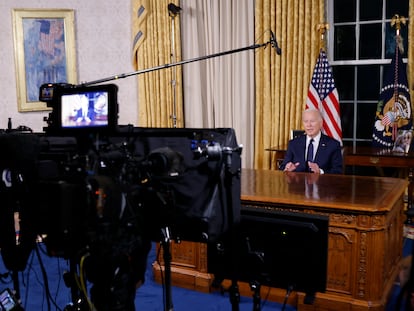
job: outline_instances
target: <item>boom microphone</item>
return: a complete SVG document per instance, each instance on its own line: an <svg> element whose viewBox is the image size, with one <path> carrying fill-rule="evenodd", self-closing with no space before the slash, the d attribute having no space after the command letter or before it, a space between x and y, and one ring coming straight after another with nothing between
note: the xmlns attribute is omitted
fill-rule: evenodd
<svg viewBox="0 0 414 311"><path fill-rule="evenodd" d="M271 37L270 42L272 47L276 49L276 53L279 55L281 55L281 49L278 45L278 42L277 42L275 34L270 29Z"/></svg>
<svg viewBox="0 0 414 311"><path fill-rule="evenodd" d="M179 14L182 9L181 7L177 6L173 3L169 3L168 6L169 15L173 17L174 17Z"/></svg>

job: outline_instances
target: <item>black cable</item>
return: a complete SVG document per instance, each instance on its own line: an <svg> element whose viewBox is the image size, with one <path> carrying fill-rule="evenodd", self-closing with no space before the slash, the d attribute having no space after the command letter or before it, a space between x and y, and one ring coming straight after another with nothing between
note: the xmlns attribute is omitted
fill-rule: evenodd
<svg viewBox="0 0 414 311"><path fill-rule="evenodd" d="M61 282L61 278L59 277L58 283L56 288L55 295L53 301L57 302L58 296L60 290ZM58 273L61 277L63 274L63 272L61 270L60 261L58 257ZM56 303L55 304L56 306Z"/></svg>
<svg viewBox="0 0 414 311"><path fill-rule="evenodd" d="M51 301L56 308L57 310L62 311L59 307L56 302L51 295L46 270L44 266L43 261L40 254L39 247L36 242L36 244L35 251L38 258L40 268L42 273L45 291L46 295L46 299L47 305L49 311L51 310Z"/></svg>
<svg viewBox="0 0 414 311"><path fill-rule="evenodd" d="M26 287L24 303L24 309L26 309L28 299L29 287L29 275L28 271L26 277L27 279L25 283L25 278L23 277L22 276L23 285ZM26 270L29 271L30 271L33 264L34 257L34 253L32 253L28 261L27 266L30 267Z"/></svg>
<svg viewBox="0 0 414 311"><path fill-rule="evenodd" d="M290 295L293 290L293 286L291 285L289 285L285 296L284 302L282 307L282 311L284 311L287 303L287 301Z"/></svg>
<svg viewBox="0 0 414 311"><path fill-rule="evenodd" d="M55 295L53 298L49 292L49 296L50 298L57 310L60 310L56 302L58 297L60 287L61 283L61 278L59 278L56 290ZM49 256L45 247L40 247L40 245L45 245L42 243L36 243L37 247L41 253L47 256ZM59 258L57 258L58 264L58 275L63 275L62 271L61 270L60 262ZM43 264L43 261L42 262Z"/></svg>
<svg viewBox="0 0 414 311"><path fill-rule="evenodd" d="M261 304L262 308L264 308L268 301L270 295L271 289L271 288L269 285L267 288L267 292L264 299L262 299L262 303Z"/></svg>
<svg viewBox="0 0 414 311"><path fill-rule="evenodd" d="M162 246L161 248L161 245L158 249L156 256L156 260L160 268L160 275L162 287L163 299L163 305L164 305L163 309L165 310L166 306L166 293L164 285L165 284L164 280L164 276L160 260L159 259L160 254Z"/></svg>
<svg viewBox="0 0 414 311"><path fill-rule="evenodd" d="M51 310L50 299L50 294L48 280L47 275L43 262L41 258L40 252L38 248L38 245L36 244L35 250L38 258L39 264L41 271L43 277L46 295L46 299L47 305L49 311Z"/></svg>

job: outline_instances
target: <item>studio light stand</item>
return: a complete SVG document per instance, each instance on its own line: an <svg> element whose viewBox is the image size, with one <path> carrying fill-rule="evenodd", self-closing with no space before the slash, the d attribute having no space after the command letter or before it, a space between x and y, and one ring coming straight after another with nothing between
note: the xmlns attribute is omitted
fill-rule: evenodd
<svg viewBox="0 0 414 311"><path fill-rule="evenodd" d="M232 172L232 152L239 152L241 155L241 148L236 150L226 147L223 150L225 171L225 185L227 201L227 208L231 218L233 218L233 212L232 208L233 204L233 196L231 190L233 177L241 172ZM232 311L239 311L240 295L237 276L238 266L235 264L237 263L236 252L232 250L233 263L232 267L233 267L232 272L233 276L231 280L230 295L230 300L232 307ZM237 238L237 233L233 223L230 229L229 228L232 241L233 241L232 246L236 245Z"/></svg>
<svg viewBox="0 0 414 311"><path fill-rule="evenodd" d="M171 18L171 63L176 63L175 42L175 18L179 13L181 10L181 8L177 6L172 3L171 2L168 6L169 15ZM176 128L177 126L177 120L176 97L176 67L174 67L172 71L172 79L171 81L173 97L173 113L171 116L173 123L173 127Z"/></svg>

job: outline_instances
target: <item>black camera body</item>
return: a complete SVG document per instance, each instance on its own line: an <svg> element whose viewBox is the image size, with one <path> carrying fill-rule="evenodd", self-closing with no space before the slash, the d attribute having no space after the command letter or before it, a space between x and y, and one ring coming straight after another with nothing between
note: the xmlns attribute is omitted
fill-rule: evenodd
<svg viewBox="0 0 414 311"><path fill-rule="evenodd" d="M144 128L118 125L117 85L112 84L89 86L75 86L67 84L46 84L41 86L39 98L52 109L43 134L13 132L0 134L0 169L3 173L3 179L0 183L0 200L8 203L2 206L0 221L0 247L6 267L12 270L23 270L31 250L35 247L36 236L42 236L50 256L61 257L79 262L81 258L87 257L85 264L88 279L94 284L99 297L95 302L104 300L106 288L99 288L103 284L117 284L118 288L144 280L146 258L152 241L163 241L168 230L170 239L212 243L217 241L240 221L240 201L241 155L242 147L238 145L234 130L230 128L202 129L190 128ZM20 216L19 240L17 244L16 222L13 217L17 211ZM133 292L127 301L133 301ZM114 276L122 278L115 281Z"/></svg>
<svg viewBox="0 0 414 311"><path fill-rule="evenodd" d="M48 84L41 87L39 97L53 109L44 134L8 133L0 135L0 147L3 151L0 157L0 170L13 176L14 180L9 186L0 183L5 188L0 193L7 205L7 213L11 217L17 208L23 217L21 234L30 224L30 235L24 234L20 237L31 248L34 235L45 235L51 254L70 258L86 249L107 232L102 233L102 229L127 230L127 235L137 235L159 242L161 229L169 227L174 238L200 242L213 242L240 221L240 206L241 148L238 144L234 130L230 128L202 129L190 128L143 128L118 125L117 87L113 84L90 86L75 86L64 84ZM0 241L0 249L7 243L14 249L14 228L5 216L3 230L8 231ZM81 101L88 109L79 114L73 114ZM100 117L92 115L105 105ZM119 240L123 233L111 232Z"/></svg>
<svg viewBox="0 0 414 311"><path fill-rule="evenodd" d="M104 138L100 136L99 141L89 141L90 146L85 148L84 138L63 136L59 137L46 135L40 138L42 148L40 155L42 165L39 194L42 194L42 205L45 209L44 228L53 223L54 228L49 236L57 236L56 245L64 245L61 241L86 241L73 233L88 231L87 226L103 220L119 221L115 219L124 209L121 205L122 195L133 205L130 209L138 213L144 220L140 232L155 241L159 241L161 228L168 226L175 237L182 240L209 242L218 238L240 219L240 183L241 167L240 150L233 129L178 129L122 127L117 132ZM97 196L104 187L105 201ZM103 201L107 204L98 206ZM49 217L55 219L49 222ZM61 225L56 220L62 220Z"/></svg>

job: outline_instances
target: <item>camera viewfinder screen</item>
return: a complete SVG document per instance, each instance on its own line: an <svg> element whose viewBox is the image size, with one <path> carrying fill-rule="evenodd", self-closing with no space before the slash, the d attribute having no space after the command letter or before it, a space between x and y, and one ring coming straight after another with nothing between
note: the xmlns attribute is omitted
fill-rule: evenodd
<svg viewBox="0 0 414 311"><path fill-rule="evenodd" d="M108 126L108 92L104 91L93 91L89 92L83 92L75 94L64 94L61 98L61 122L62 128L95 127L103 127Z"/></svg>

